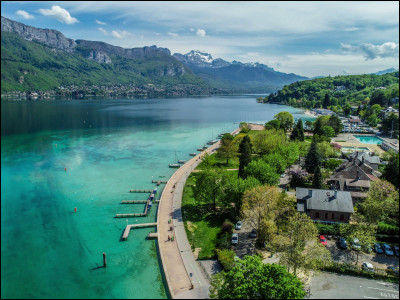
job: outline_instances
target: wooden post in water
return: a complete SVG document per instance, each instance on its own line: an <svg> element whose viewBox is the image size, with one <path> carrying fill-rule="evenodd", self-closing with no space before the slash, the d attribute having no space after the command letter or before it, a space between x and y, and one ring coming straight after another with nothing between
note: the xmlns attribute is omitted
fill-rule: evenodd
<svg viewBox="0 0 400 300"><path fill-rule="evenodd" d="M106 267L107 266L106 259L106 253L103 252L103 267Z"/></svg>

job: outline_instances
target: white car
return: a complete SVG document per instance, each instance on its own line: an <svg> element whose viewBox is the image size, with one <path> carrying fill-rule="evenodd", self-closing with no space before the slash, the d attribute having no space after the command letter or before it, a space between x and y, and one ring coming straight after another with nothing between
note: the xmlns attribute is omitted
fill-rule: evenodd
<svg viewBox="0 0 400 300"><path fill-rule="evenodd" d="M363 262L362 267L363 270L367 271L374 272L374 268L372 264L368 262Z"/></svg>
<svg viewBox="0 0 400 300"><path fill-rule="evenodd" d="M238 234L237 233L233 233L232 236L232 241L231 239L232 244L238 244Z"/></svg>
<svg viewBox="0 0 400 300"><path fill-rule="evenodd" d="M287 175L284 173L279 176L282 178L283 178Z"/></svg>
<svg viewBox="0 0 400 300"><path fill-rule="evenodd" d="M242 227L242 221L238 221L235 226L236 231L237 230L240 230Z"/></svg>

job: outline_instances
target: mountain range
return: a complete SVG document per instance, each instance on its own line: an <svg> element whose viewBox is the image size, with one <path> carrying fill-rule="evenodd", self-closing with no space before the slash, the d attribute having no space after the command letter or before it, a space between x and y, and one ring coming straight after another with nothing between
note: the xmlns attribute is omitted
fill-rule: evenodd
<svg viewBox="0 0 400 300"><path fill-rule="evenodd" d="M61 32L51 29L40 29L17 22L1 16L1 80L2 92L19 91L46 90L69 85L124 85L137 86L153 84L165 87L178 87L182 90L192 89L194 93L212 92L273 92L285 85L296 81L309 79L298 75L279 72L265 65L257 63L242 63L237 61L229 62L219 58L213 59L211 54L194 50L184 55L177 53L172 55L169 49L155 46L131 48L127 49L98 41L76 40L65 37Z"/></svg>

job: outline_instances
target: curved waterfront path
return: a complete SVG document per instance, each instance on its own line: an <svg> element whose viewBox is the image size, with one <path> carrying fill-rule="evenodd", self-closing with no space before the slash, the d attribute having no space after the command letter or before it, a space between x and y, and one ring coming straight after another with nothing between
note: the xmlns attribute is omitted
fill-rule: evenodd
<svg viewBox="0 0 400 300"><path fill-rule="evenodd" d="M169 292L172 298L184 298L201 299L208 298L209 290L209 283L194 256L187 238L182 217L181 206L183 188L188 177L193 170L197 167L205 153L211 154L220 144L220 140L218 142L206 149L179 168L171 177L168 181L162 193L158 208L157 226L158 236L158 245L162 264ZM168 236L174 236L174 241L168 241ZM236 134L241 130L238 128L231 133ZM172 225L172 231L169 230Z"/></svg>

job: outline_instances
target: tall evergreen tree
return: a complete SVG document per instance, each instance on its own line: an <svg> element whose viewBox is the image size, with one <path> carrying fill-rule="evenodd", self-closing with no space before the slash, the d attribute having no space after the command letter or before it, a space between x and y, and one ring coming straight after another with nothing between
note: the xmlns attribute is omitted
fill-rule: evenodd
<svg viewBox="0 0 400 300"><path fill-rule="evenodd" d="M239 168L238 177L244 178L244 168L248 165L251 160L252 145L250 139L249 135L245 135L239 146Z"/></svg>
<svg viewBox="0 0 400 300"><path fill-rule="evenodd" d="M325 96L323 103L323 108L327 108L330 104L330 98L328 93L326 93Z"/></svg>
<svg viewBox="0 0 400 300"><path fill-rule="evenodd" d="M297 127L299 132L299 141L304 141L304 131L302 119L299 119L297 123Z"/></svg>
<svg viewBox="0 0 400 300"><path fill-rule="evenodd" d="M323 185L322 179L322 175L320 166L317 166L315 170L312 185L312 187L318 189L322 188L322 183Z"/></svg>
<svg viewBox="0 0 400 300"><path fill-rule="evenodd" d="M291 140L298 140L299 138L299 131L297 126L295 126L292 131L290 137Z"/></svg>
<svg viewBox="0 0 400 300"><path fill-rule="evenodd" d="M322 118L320 117L318 117L316 121L315 121L313 125L314 125L314 132L313 130L314 135L317 134L321 136L323 135L323 125Z"/></svg>
<svg viewBox="0 0 400 300"><path fill-rule="evenodd" d="M319 152L318 154L317 145L317 141L315 137L314 137L311 144L310 148L305 160L305 167L306 171L310 173L314 173L317 167L321 165L321 158Z"/></svg>

